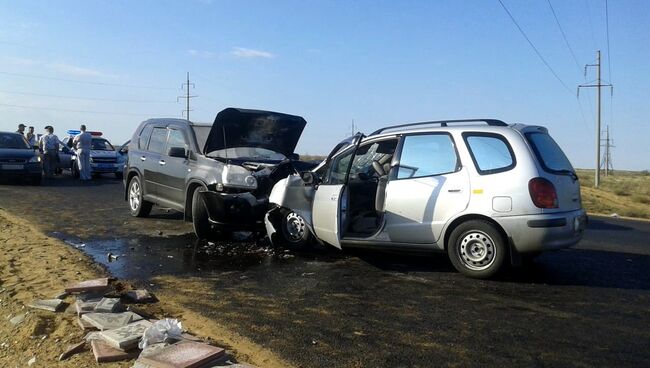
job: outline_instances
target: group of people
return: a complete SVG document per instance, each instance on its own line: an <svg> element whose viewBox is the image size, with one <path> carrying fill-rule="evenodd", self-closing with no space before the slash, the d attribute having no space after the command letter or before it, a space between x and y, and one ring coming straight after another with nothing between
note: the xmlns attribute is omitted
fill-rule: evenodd
<svg viewBox="0 0 650 368"><path fill-rule="evenodd" d="M28 127L24 124L19 124L16 132L22 135L32 147L38 146L39 151L43 153L43 169L45 177L48 178L54 175L59 159L59 149L61 145L65 145L54 133L54 128L49 125L45 126L45 134L41 135L39 139L34 132L34 126L29 126L27 134L24 129ZM73 147L77 157L76 161L80 175L80 180L91 180L90 153L92 146L92 135L88 133L85 125L81 125L80 129L80 133L74 136L72 141Z"/></svg>

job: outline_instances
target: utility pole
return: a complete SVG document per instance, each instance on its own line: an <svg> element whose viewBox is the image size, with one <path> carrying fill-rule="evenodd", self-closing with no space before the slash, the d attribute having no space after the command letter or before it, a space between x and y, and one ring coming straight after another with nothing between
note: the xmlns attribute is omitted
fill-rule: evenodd
<svg viewBox="0 0 650 368"><path fill-rule="evenodd" d="M605 144L603 145L605 150L603 157L603 167L605 171L606 178L611 170L613 173L613 165L611 159L611 148L614 148L613 141L610 137L609 130L609 126L607 126L605 131L606 137L604 140Z"/></svg>
<svg viewBox="0 0 650 368"><path fill-rule="evenodd" d="M605 86L613 87L611 84L601 84L601 53L599 49L597 52L597 60L596 64L589 64L585 65L585 76L588 67L596 67L597 80L596 80L597 84L583 84L578 86L578 97L579 95L580 88L597 88L597 110L596 133L596 155L595 176L594 187L598 188L600 183L600 175L601 159L600 155L601 139L601 88Z"/></svg>
<svg viewBox="0 0 650 368"><path fill-rule="evenodd" d="M190 83L190 79L189 72L187 72L187 78L186 83L181 84L181 90L185 89L186 91L186 95L184 96L179 96L177 97L177 101L183 97L186 101L186 109L182 111L182 115L186 115L186 120L190 121L190 111L194 111L190 109L190 99L192 98L199 97L196 95L190 95L190 86L195 89L195 87L194 83Z"/></svg>

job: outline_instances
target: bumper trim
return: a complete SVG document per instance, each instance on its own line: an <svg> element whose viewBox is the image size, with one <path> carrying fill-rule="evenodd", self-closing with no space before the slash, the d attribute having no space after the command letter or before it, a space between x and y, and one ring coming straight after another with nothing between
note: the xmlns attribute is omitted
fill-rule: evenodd
<svg viewBox="0 0 650 368"><path fill-rule="evenodd" d="M552 219L529 220L527 222L528 227L535 228L544 228L557 227L561 227L566 226L567 222L566 218L554 218Z"/></svg>

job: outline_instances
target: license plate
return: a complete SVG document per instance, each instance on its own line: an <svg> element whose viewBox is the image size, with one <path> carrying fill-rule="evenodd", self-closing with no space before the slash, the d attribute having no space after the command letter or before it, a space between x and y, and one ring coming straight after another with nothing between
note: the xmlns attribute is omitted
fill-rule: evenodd
<svg viewBox="0 0 650 368"><path fill-rule="evenodd" d="M3 164L2 167L2 169L9 170L23 170L24 166L25 165L19 164Z"/></svg>
<svg viewBox="0 0 650 368"><path fill-rule="evenodd" d="M112 169L113 167L113 165L111 164L97 164L97 167L100 169Z"/></svg>

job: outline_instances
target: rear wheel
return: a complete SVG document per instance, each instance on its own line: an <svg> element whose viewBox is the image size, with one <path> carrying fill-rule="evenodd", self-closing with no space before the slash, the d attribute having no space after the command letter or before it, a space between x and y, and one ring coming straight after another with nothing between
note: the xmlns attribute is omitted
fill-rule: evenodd
<svg viewBox="0 0 650 368"><path fill-rule="evenodd" d="M448 248L448 255L452 263L457 270L467 276L475 278L488 278L497 274L502 268L507 258L507 246L504 238L496 226L489 222L482 220L471 220L461 224L453 230L449 239Z"/></svg>
<svg viewBox="0 0 650 368"><path fill-rule="evenodd" d="M137 217L144 217L148 216L152 208L153 204L143 199L143 189L140 180L138 176L134 176L129 182L128 191L128 199L131 215Z"/></svg>
<svg viewBox="0 0 650 368"><path fill-rule="evenodd" d="M213 234L212 224L210 223L208 213L204 202L200 199L198 193L206 189L202 187L198 187L193 191L192 202L192 208L191 208L194 231L198 238L202 239L206 239L210 238Z"/></svg>
<svg viewBox="0 0 650 368"><path fill-rule="evenodd" d="M284 244L290 247L299 248L307 248L311 243L311 234L303 217L294 211L288 210L282 210L280 218L280 230L282 234L282 239Z"/></svg>

